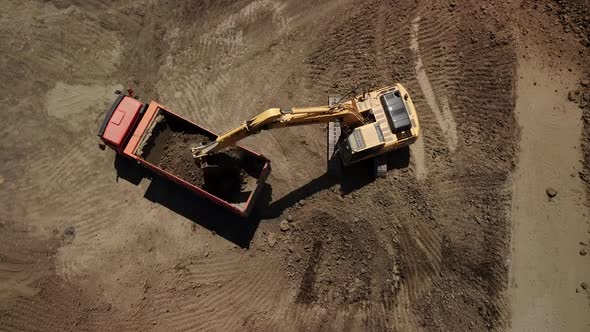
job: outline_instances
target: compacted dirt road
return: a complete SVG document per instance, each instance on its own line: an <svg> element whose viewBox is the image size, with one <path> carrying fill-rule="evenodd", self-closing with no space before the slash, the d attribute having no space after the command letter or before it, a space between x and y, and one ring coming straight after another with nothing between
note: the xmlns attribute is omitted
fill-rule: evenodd
<svg viewBox="0 0 590 332"><path fill-rule="evenodd" d="M583 331L590 328L590 319L587 296L579 296L585 289L580 285L590 277L590 266L585 255L589 230L590 211L585 191L583 157L582 134L584 127L583 115L579 106L571 95L571 91L578 91L589 62L567 53L560 56L554 52L578 46L570 40L557 39L552 50L546 51L541 49L546 43L539 44L535 33L527 35L519 32L519 56L516 106L515 110L521 130L519 162L513 177L512 221L513 229L512 241L513 245L511 278L512 326L512 331ZM543 24L553 18L548 15L533 14L528 20L538 22L548 35L558 36L563 27Z"/></svg>
<svg viewBox="0 0 590 332"><path fill-rule="evenodd" d="M0 3L0 100L3 106L0 139L0 330L373 330L586 330L589 322L589 214L590 144L589 1L488 1L324 0L226 0L220 1L112 0L5 0ZM325 105L329 95L343 94L397 82L404 83L414 98L423 130L421 139L408 150L391 154L387 177L373 180L369 163L346 169L340 177L326 174L326 127L317 125L263 132L243 144L271 158L273 169L258 208L249 219L241 219L98 148L96 133L116 89L132 87L143 101L156 100L185 117L218 133L230 129L268 107Z"/></svg>
<svg viewBox="0 0 590 332"><path fill-rule="evenodd" d="M584 185L577 172L583 168L580 161L579 142L581 130L581 118L577 105L563 99L563 93L555 92L555 82L569 91L580 79L566 70L558 72L531 59L518 67L523 78L517 84L517 117L522 126L521 151L518 167L513 179L513 197L512 216L514 231L512 242L514 250L512 261L514 282L513 330L581 331L590 326L590 315L588 315L587 298L578 296L580 282L590 275L590 266L585 257L578 254L581 245L587 238L588 220L590 212L584 202ZM557 195L552 198L548 197L547 190L557 190ZM545 138L551 132L562 133L551 137L549 144Z"/></svg>

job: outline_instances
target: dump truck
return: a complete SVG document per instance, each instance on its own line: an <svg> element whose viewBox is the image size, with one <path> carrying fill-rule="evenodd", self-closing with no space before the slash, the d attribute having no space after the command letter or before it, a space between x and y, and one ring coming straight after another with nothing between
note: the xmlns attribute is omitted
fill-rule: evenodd
<svg viewBox="0 0 590 332"><path fill-rule="evenodd" d="M126 93L116 92L118 95L106 115L97 133L104 145L109 146L119 154L132 160L152 171L241 216L248 216L252 210L270 172L270 161L260 154L238 145L225 153L213 155L210 159L210 167L202 167L196 163L192 157L191 148L217 139L217 135L169 110L164 106L156 102L143 103L133 96L132 89Z"/></svg>

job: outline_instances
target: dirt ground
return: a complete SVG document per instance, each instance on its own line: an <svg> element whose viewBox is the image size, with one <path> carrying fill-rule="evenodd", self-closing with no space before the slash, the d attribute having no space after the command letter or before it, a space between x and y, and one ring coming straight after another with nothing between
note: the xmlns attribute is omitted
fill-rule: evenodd
<svg viewBox="0 0 590 332"><path fill-rule="evenodd" d="M590 1L542 0L489 1L329 0L225 0L219 1L115 0L3 0L0 4L0 99L4 105L0 134L0 330L396 330L403 331L560 330L583 331L590 325L590 83ZM267 108L326 104L328 96L396 82L404 83L414 99L423 130L420 140L407 151L391 155L388 176L372 181L370 165L362 164L345 171L340 178L326 174L326 131L319 125L274 130L246 139L244 145L270 158L273 169L253 217L241 219L104 151L98 150L96 133L117 89L132 87L143 101L157 100L175 112L217 133L230 129Z"/></svg>

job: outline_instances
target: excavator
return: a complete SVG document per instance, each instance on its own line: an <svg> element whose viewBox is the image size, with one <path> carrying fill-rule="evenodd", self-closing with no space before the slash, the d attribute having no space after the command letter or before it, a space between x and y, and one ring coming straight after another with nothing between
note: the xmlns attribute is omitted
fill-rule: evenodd
<svg viewBox="0 0 590 332"><path fill-rule="evenodd" d="M191 148L193 156L198 163L203 165L207 156L221 151L234 145L241 140L264 130L302 125L322 123L328 123L328 160L334 159L333 155L339 154L344 166L371 158L375 159L375 176L384 176L387 171L387 161L385 157L387 153L410 145L418 139L420 128L417 114L411 98L406 89L400 83L364 93L344 102L338 98L332 97L328 106L293 108L289 109L271 108L266 110L232 130L218 136L216 140L197 147Z"/></svg>

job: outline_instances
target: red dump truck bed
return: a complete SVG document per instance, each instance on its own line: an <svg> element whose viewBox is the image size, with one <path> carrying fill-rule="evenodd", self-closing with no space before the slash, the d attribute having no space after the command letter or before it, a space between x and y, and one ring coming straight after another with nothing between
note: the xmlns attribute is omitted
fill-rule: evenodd
<svg viewBox="0 0 590 332"><path fill-rule="evenodd" d="M105 143L121 154L136 161L155 172L164 176L198 194L242 216L247 216L251 211L270 171L270 161L262 155L242 147L238 146L225 153L212 156L214 167L202 168L194 162L190 148L208 141L215 140L217 136L204 128L197 125L168 110L163 106L153 101L148 104L144 104L128 96L120 95L113 104L99 130L98 134Z"/></svg>

